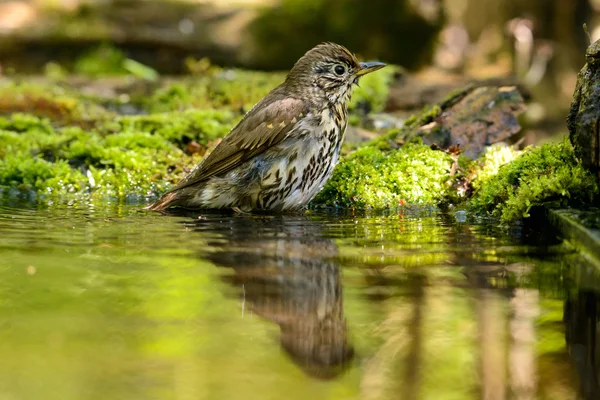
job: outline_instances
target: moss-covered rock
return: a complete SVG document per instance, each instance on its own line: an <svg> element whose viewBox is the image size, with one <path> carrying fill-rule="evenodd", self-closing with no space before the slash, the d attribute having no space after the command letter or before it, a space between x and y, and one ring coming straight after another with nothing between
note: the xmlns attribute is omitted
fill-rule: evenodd
<svg viewBox="0 0 600 400"><path fill-rule="evenodd" d="M505 222L509 222L528 217L531 208L550 202L562 207L591 202L598 191L593 176L578 163L570 143L566 139L559 143L547 144L537 147L530 147L520 154L516 154L497 148L487 153L475 169L473 185L476 190L469 204L474 211L491 215L500 218ZM499 166L503 161L510 161L503 165Z"/></svg>
<svg viewBox="0 0 600 400"><path fill-rule="evenodd" d="M469 183L474 177L466 175L471 163L471 159L458 155L464 146L456 146L464 141L463 135L469 124L469 115L479 123L486 121L488 130L472 129L467 137L478 141L491 130L502 132L504 128L513 131L515 124L507 122L517 118L508 109L521 110L516 105L522 106L522 99L515 88L469 87L451 94L439 104L428 105L420 112L406 119L402 128L391 130L343 158L335 170L332 178L314 201L313 205L321 205L379 209L396 207L400 204L414 204L446 207L464 202L469 195ZM483 161L486 168L480 167L480 175L492 174L491 161ZM437 131L443 131L452 140L436 141ZM502 114L502 118L490 118L498 113ZM456 123L455 115L460 115L460 123ZM470 151L469 156L478 155L477 151ZM508 94L512 95L504 101L493 101L503 99ZM421 144L426 139L430 145Z"/></svg>
<svg viewBox="0 0 600 400"><path fill-rule="evenodd" d="M586 52L586 63L579 73L567 121L567 125L569 129L571 142L574 146L575 153L581 161L583 166L596 175L597 183L600 184L600 136L598 132L598 116L600 109L600 39L589 46Z"/></svg>
<svg viewBox="0 0 600 400"><path fill-rule="evenodd" d="M181 79L156 82L138 91L134 82L110 91L111 96L94 95L88 90L80 91L66 81L48 81L21 83L0 80L0 115L9 115L0 119L0 192L9 196L100 199L110 198L137 201L163 193L200 162L202 155L232 128L246 110L284 79L284 75L221 69L207 65L196 71L197 75ZM405 121L402 129L392 129L343 157L332 178L313 202L313 206L331 206L370 209L394 208L404 204L435 206L462 203L468 196L470 185L475 194L470 204L473 210L496 216L508 221L526 217L532 206L555 200L564 205L590 201L598 190L589 174L581 168L567 142L528 149L521 154L507 147L493 146L479 160L472 162L452 151L424 145L420 138L443 125L445 115L465 98L464 91L439 105L431 105ZM355 93L351 111L358 122L370 111L380 111L384 104L393 69L387 74L375 74L365 77ZM118 115L128 103L139 115Z"/></svg>
<svg viewBox="0 0 600 400"><path fill-rule="evenodd" d="M343 207L354 207L362 209L381 209L398 207L406 204L437 206L445 197L450 187L450 171L454 160L445 152L433 150L429 147L419 143L409 143L396 150L386 151L375 145L369 145L354 152L348 156L337 166L331 179L313 202L313 205L319 205Z"/></svg>

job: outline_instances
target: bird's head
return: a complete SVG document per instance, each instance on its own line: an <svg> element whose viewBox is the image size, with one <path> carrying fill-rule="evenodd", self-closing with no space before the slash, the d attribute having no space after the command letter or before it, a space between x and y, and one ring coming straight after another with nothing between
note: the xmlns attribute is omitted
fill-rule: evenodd
<svg viewBox="0 0 600 400"><path fill-rule="evenodd" d="M359 62L357 58L343 46L333 43L322 43L310 50L298 60L288 75L285 84L288 90L297 95L317 101L326 101L330 103L346 102L350 98L352 86L358 83L359 77L383 68L386 64L379 62Z"/></svg>

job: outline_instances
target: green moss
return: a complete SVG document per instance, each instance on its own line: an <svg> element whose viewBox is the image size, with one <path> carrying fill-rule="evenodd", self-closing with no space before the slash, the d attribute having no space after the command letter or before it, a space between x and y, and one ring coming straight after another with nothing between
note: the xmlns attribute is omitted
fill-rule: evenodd
<svg viewBox="0 0 600 400"><path fill-rule="evenodd" d="M452 159L444 152L432 150L427 146L417 143L410 143L396 150L383 151L377 146L370 145L356 151L340 162L330 180L314 201L313 205L320 205L377 209L392 208L402 204L436 205L444 198L449 187L449 175Z"/></svg>
<svg viewBox="0 0 600 400"><path fill-rule="evenodd" d="M11 130L16 132L35 131L47 134L51 133L53 129L50 123L47 119L41 119L32 115L21 113L15 113L9 118L4 118L0 117L0 129Z"/></svg>
<svg viewBox="0 0 600 400"><path fill-rule="evenodd" d="M497 175L501 167L515 160L522 152L515 150L513 147L500 144L496 144L489 147L481 157L470 165L469 179L472 183L473 189L478 190L487 185L489 181Z"/></svg>
<svg viewBox="0 0 600 400"><path fill-rule="evenodd" d="M206 108L227 109L244 112L248 110L272 90L284 81L286 75L282 73L267 73L255 71L247 71L234 69L226 70L216 67L210 67L201 74L196 76L161 85L152 95L142 100L140 105L150 113L178 110L185 110L191 108ZM383 110L389 93L389 87L392 82L396 67L389 66L379 71L362 77L360 81L360 87L355 87L349 109L351 113L379 112ZM356 117L355 122L360 121Z"/></svg>
<svg viewBox="0 0 600 400"><path fill-rule="evenodd" d="M442 108L439 105L436 104L432 105L426 105L419 113L411 115L410 117L406 119L404 123L405 127L410 128L419 127L427 124L435 120L436 117L442 112Z"/></svg>
<svg viewBox="0 0 600 400"><path fill-rule="evenodd" d="M117 121L116 124L123 123L119 132L112 134L101 133L96 130L85 130L79 127L52 128L47 120L18 114L10 118L0 118L0 188L5 192L16 190L21 193L35 192L45 196L68 197L74 195L96 198L110 197L120 199L136 198L155 195L166 190L176 181L182 178L184 173L199 162L199 156L188 156L176 145L173 130L188 123L182 122L178 125L160 126L156 120L156 132L144 131L138 121ZM213 130L207 133L212 137L223 131ZM192 120L198 122L201 118L196 116Z"/></svg>
<svg viewBox="0 0 600 400"><path fill-rule="evenodd" d="M212 66L205 74L164 84L149 97L142 100L142 105L148 112L161 112L177 110L184 110L190 108L224 108L244 111L248 110L271 90L283 82L285 75L278 73L269 73L239 70L225 70Z"/></svg>
<svg viewBox="0 0 600 400"><path fill-rule="evenodd" d="M11 154L5 157L0 164L0 190L16 189L21 192L35 191L39 193L46 193L50 194L57 191L61 191L61 194L79 192L85 185L86 180L84 175L78 171L71 168L65 160L61 160L53 163L39 158L32 158L29 154L22 152Z"/></svg>
<svg viewBox="0 0 600 400"><path fill-rule="evenodd" d="M420 112L407 119L401 129L393 129L381 136L369 142L342 159L336 168L332 177L312 203L315 207L320 205L346 207L354 207L362 209L380 209L396 207L403 204L436 206L450 202L455 203L463 199L454 184L462 175L463 167L452 176L450 174L454 161L451 156L442 151L434 150L423 144L421 138L416 134L419 127L432 121L441 113L441 107L437 105L428 105ZM459 168L467 165L463 157L459 161Z"/></svg>
<svg viewBox="0 0 600 400"><path fill-rule="evenodd" d="M168 140L176 144L181 145L191 140L195 141L201 144L206 144L227 134L239 118L229 111L208 109L203 110L190 109L182 112L174 112L160 113L148 115L119 117L115 122L104 124L100 129L106 132L135 131L148 132Z"/></svg>
<svg viewBox="0 0 600 400"><path fill-rule="evenodd" d="M576 160L572 148L567 139L559 143L548 144L538 147L529 148L512 161L499 168L498 162L490 161L493 157L494 151L498 154L500 150L493 150L480 165L484 169L477 173L473 185L477 189L470 204L475 211L487 213L500 218L505 222L509 222L528 217L531 208L552 201L561 206L567 206L585 202L590 202L598 192L594 179Z"/></svg>

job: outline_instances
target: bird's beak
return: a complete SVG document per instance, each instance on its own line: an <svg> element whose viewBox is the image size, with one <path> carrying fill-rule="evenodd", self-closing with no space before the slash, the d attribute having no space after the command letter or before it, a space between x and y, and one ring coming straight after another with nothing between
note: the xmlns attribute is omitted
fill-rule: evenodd
<svg viewBox="0 0 600 400"><path fill-rule="evenodd" d="M386 66L386 64L381 62L361 62L360 65L360 69L357 71L356 76L359 77L375 71L380 69Z"/></svg>

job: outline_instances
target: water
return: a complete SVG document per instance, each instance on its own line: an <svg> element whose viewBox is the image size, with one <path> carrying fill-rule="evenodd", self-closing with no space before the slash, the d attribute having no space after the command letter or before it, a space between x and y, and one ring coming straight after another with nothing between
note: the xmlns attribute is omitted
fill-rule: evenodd
<svg viewBox="0 0 600 400"><path fill-rule="evenodd" d="M423 212L383 216L313 214L278 216L187 215L167 216L139 211L136 207L115 206L98 209L90 206L46 209L0 207L0 399L262 399L600 399L595 358L598 276L568 245L557 240L549 229L542 229L545 234L516 227L505 231L466 215Z"/></svg>

